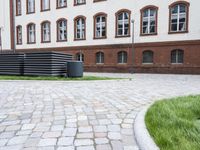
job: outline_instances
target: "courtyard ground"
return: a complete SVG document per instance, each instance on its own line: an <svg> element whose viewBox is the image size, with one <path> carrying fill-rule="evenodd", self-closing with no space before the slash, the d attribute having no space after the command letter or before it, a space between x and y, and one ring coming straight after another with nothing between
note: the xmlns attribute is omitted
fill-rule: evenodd
<svg viewBox="0 0 200 150"><path fill-rule="evenodd" d="M86 75L95 76L104 76L122 78L122 77L131 79L102 81L15 81L0 81L0 150L15 150L22 149L31 150L40 149L53 150L55 149L62 150L138 150L138 148L134 138L133 127L134 120L138 112L145 106L150 104L159 99L185 95L200 94L200 76L186 75L164 75L142 74L120 74L86 73Z"/></svg>

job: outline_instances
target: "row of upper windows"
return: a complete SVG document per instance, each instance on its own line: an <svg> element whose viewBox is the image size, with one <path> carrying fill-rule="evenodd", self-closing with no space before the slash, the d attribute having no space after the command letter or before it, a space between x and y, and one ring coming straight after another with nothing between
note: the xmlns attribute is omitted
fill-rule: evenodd
<svg viewBox="0 0 200 150"><path fill-rule="evenodd" d="M171 51L171 63L174 64L183 64L184 62L184 51L180 49L176 49ZM144 52L143 50L142 57L142 63L145 64L153 64L154 62L154 52L150 50L145 50ZM123 64L127 63L128 59L128 56L126 51L121 51L117 53L117 63L122 64ZM95 54L96 56L96 64L104 64L105 58L104 53L100 51ZM84 63L84 54L82 53L77 53L76 55L76 59L79 61L83 61Z"/></svg>
<svg viewBox="0 0 200 150"><path fill-rule="evenodd" d="M178 3L170 7L169 32L170 33L183 33L188 32L188 18L189 4L187 3ZM140 12L142 13L141 18L141 36L146 35L156 35L157 33L157 26L158 28L157 19L157 13L158 9L156 7L150 6L152 7L146 7ZM129 37L130 35L130 27L131 22L130 20L131 16L131 11L123 9L123 10L118 11L116 14L116 37ZM97 13L94 17L94 39L105 39L107 36L107 15L104 13ZM85 40L86 38L86 17L82 16L79 16L74 19L74 39L77 40ZM65 19L59 19L57 22L57 41L67 41L67 20ZM50 27L51 25L49 21L46 21L41 24L41 32L42 42L50 42L51 36L51 32ZM36 33L35 23L31 23L27 25L27 34L28 36L27 43L34 43L36 42L35 31ZM17 42L18 44L22 44L22 28L21 26L17 26Z"/></svg>
<svg viewBox="0 0 200 150"><path fill-rule="evenodd" d="M35 0L26 0L27 10L26 9L27 13L27 14L34 13L35 13ZM40 0L41 2L41 11L46 11L50 10L50 0ZM56 0L57 9L58 8L62 8L67 7L67 0ZM16 0L16 15L18 16L22 14L21 4L21 0ZM74 6L79 5L81 5L86 4L86 0L74 0ZM97 2L104 1L106 0L95 0L92 2Z"/></svg>

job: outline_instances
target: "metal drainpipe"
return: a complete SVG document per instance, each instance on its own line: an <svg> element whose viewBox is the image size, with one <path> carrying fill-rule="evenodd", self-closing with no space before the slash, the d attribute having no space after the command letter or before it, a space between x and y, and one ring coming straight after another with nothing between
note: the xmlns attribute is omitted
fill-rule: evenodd
<svg viewBox="0 0 200 150"><path fill-rule="evenodd" d="M1 31L2 33L2 27L0 27L0 53L2 53L2 36Z"/></svg>
<svg viewBox="0 0 200 150"><path fill-rule="evenodd" d="M134 19L131 20L132 26L132 73L134 73L134 21L135 23Z"/></svg>
<svg viewBox="0 0 200 150"><path fill-rule="evenodd" d="M12 17L13 27L11 33L12 31L14 36L13 39L13 43L14 43L13 47L13 51L15 54L16 50L16 38L15 25L15 0L12 0Z"/></svg>

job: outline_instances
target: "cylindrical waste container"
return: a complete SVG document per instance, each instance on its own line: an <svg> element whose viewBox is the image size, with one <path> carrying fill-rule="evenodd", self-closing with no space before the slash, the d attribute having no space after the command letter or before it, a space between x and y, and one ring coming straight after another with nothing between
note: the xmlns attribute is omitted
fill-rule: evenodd
<svg viewBox="0 0 200 150"><path fill-rule="evenodd" d="M74 78L83 77L83 62L81 61L68 61L67 64L67 76L70 77Z"/></svg>

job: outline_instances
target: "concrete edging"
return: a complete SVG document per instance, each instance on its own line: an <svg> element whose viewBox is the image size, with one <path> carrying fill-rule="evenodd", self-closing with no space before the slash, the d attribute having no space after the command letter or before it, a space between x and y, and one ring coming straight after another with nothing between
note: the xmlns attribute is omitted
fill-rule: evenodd
<svg viewBox="0 0 200 150"><path fill-rule="evenodd" d="M134 124L134 132L137 143L140 150L160 150L151 137L146 127L145 122L145 116L147 112L148 108L150 108L151 104L150 106L146 107L139 112L136 117Z"/></svg>

